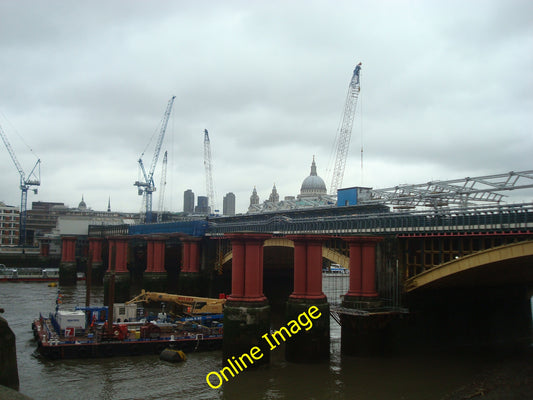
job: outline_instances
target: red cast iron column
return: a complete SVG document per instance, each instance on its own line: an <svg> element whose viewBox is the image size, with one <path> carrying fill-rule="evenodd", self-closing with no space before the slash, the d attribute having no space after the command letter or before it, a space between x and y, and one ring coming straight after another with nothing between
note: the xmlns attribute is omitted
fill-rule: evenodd
<svg viewBox="0 0 533 400"><path fill-rule="evenodd" d="M189 242L189 268L188 272L191 272L196 273L200 272L200 251L199 240L194 240Z"/></svg>
<svg viewBox="0 0 533 400"><path fill-rule="evenodd" d="M181 272L190 272L190 242L185 240L186 241L182 241L182 261Z"/></svg>
<svg viewBox="0 0 533 400"><path fill-rule="evenodd" d="M120 273L128 272L127 266L128 250L128 240L124 238L115 238L109 238L109 263L108 272L111 272L112 256L113 248L115 248L115 272Z"/></svg>
<svg viewBox="0 0 533 400"><path fill-rule="evenodd" d="M65 236L67 237L62 237L62 255L61 262L69 263L73 263L76 261L75 256L76 241L76 237Z"/></svg>
<svg viewBox="0 0 533 400"><path fill-rule="evenodd" d="M327 238L323 236L307 235L295 235L286 237L294 242L294 291L289 297L296 299L321 299L326 297L322 290L322 243Z"/></svg>
<svg viewBox="0 0 533 400"><path fill-rule="evenodd" d="M228 300L238 301L242 301L244 297L245 267L245 248L244 241L239 238L231 238L232 252L232 291L229 297L228 295Z"/></svg>
<svg viewBox="0 0 533 400"><path fill-rule="evenodd" d="M165 238L155 238L147 238L147 265L146 272L165 272Z"/></svg>
<svg viewBox="0 0 533 400"><path fill-rule="evenodd" d="M227 299L231 301L260 302L265 301L266 298L263 293L263 243L271 235L261 234L229 234L225 236L231 240L232 244L233 259L232 264L232 293Z"/></svg>
<svg viewBox="0 0 533 400"><path fill-rule="evenodd" d="M346 294L346 296L361 296L362 282L362 256L361 243L359 239L353 238L347 238L345 239L349 244L349 259L350 273L349 290Z"/></svg>
<svg viewBox="0 0 533 400"><path fill-rule="evenodd" d="M364 297L377 297L378 295L376 288L375 282L376 266L376 242L381 239L374 239L370 240L365 240L362 244L362 260L363 264L362 285L362 291L361 295Z"/></svg>
<svg viewBox="0 0 533 400"><path fill-rule="evenodd" d="M305 298L307 286L307 248L305 240L302 240L295 237L291 239L294 243L294 290L290 297L293 298Z"/></svg>
<svg viewBox="0 0 533 400"><path fill-rule="evenodd" d="M161 273L165 272L165 248L166 244L165 239L157 239L153 241L154 251L153 260L154 258L154 263L153 267L155 272L159 272Z"/></svg>
<svg viewBox="0 0 533 400"><path fill-rule="evenodd" d="M322 245L324 238L320 237L313 237L315 238L310 238L307 244L307 291L306 298L311 299L320 299L326 297L322 290Z"/></svg>
<svg viewBox="0 0 533 400"><path fill-rule="evenodd" d="M266 298L263 293L263 248L264 238L259 238L251 237L245 239L245 277L244 296L247 301L264 301Z"/></svg>
<svg viewBox="0 0 533 400"><path fill-rule="evenodd" d="M128 254L128 239L124 238L120 238L117 242L118 247L117 248L117 259L116 272L128 272L127 266Z"/></svg>
<svg viewBox="0 0 533 400"><path fill-rule="evenodd" d="M99 237L90 237L89 240L89 253L92 257L92 262L95 263L100 263L103 261L102 256L102 247L103 239Z"/></svg>
<svg viewBox="0 0 533 400"><path fill-rule="evenodd" d="M113 260L113 249L115 249L115 265L116 263L116 239L109 237L108 240L108 268L106 272L111 272L113 265L112 266Z"/></svg>
<svg viewBox="0 0 533 400"><path fill-rule="evenodd" d="M146 268L145 272L154 272L154 244L153 240L147 238L147 243L146 252L147 250Z"/></svg>

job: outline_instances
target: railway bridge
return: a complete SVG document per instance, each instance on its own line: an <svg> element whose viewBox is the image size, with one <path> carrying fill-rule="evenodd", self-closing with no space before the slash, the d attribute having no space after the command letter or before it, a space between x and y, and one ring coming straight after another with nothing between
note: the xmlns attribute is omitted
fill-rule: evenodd
<svg viewBox="0 0 533 400"><path fill-rule="evenodd" d="M418 211L393 211L382 205L364 205L278 212L230 217L216 217L168 223L110 227L91 227L85 254L91 261L93 275L106 283L112 273L115 278L115 301L125 301L141 289L219 296L220 292L227 294L224 357L248 352L271 329L270 306L285 305L287 321L293 320L314 306L321 315L335 314L342 326L342 350L344 354L362 354L427 341L434 345L450 341L464 344L531 340L531 312L529 301L533 293L533 203ZM286 358L293 361L310 361L329 357L329 317L314 321L313 328L298 334L286 342ZM346 267L350 272L348 291L328 299L322 289L322 271L333 263ZM75 237L63 237L62 269L63 277L77 258ZM269 350L265 347L263 361L268 361Z"/></svg>

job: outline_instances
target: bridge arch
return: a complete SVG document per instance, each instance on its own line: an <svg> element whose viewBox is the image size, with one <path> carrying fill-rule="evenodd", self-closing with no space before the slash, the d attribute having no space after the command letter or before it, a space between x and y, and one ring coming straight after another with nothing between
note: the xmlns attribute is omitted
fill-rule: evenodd
<svg viewBox="0 0 533 400"><path fill-rule="evenodd" d="M434 286L447 286L475 284L487 284L496 285L502 283L516 283L533 285L533 241L525 241L505 245L474 253L448 262L423 272L405 281L405 291L410 292L422 288Z"/></svg>
<svg viewBox="0 0 533 400"><path fill-rule="evenodd" d="M338 264L345 268L349 269L349 257L333 249L323 246L322 249L322 257L327 259L333 263ZM265 240L264 247L287 247L294 248L294 241L281 237L276 237L269 239ZM230 261L233 257L232 251L230 251L224 255L222 259L222 265L223 265Z"/></svg>

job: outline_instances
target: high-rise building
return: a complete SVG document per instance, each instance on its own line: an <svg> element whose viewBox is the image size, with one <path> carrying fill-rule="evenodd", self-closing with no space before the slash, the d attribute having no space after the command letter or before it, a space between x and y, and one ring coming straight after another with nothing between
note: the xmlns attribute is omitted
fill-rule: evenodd
<svg viewBox="0 0 533 400"><path fill-rule="evenodd" d="M194 212L194 208L195 198L194 194L191 189L189 189L184 192L184 213L191 214Z"/></svg>
<svg viewBox="0 0 533 400"><path fill-rule="evenodd" d="M234 193L230 192L226 194L226 195L223 199L223 215L232 216L236 215L235 214L235 205L236 199Z"/></svg>
<svg viewBox="0 0 533 400"><path fill-rule="evenodd" d="M209 214L210 212L210 208L208 202L208 197L206 196L198 196L197 199L197 205L194 211L195 211L196 214Z"/></svg>

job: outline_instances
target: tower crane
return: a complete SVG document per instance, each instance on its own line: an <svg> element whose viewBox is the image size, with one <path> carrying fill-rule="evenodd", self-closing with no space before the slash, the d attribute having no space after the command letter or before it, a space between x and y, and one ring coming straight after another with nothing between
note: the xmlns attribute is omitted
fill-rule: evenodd
<svg viewBox="0 0 533 400"><path fill-rule="evenodd" d="M157 222L161 222L162 221L162 217L164 205L164 198L166 186L167 164L167 151L165 151L162 164L162 169L160 185L159 199L158 208L157 218Z"/></svg>
<svg viewBox="0 0 533 400"><path fill-rule="evenodd" d="M360 78L361 62L355 68L349 85L339 132L338 132L336 145L336 155L330 190L330 195L336 195L337 189L341 187L348 153L356 107L360 89Z"/></svg>
<svg viewBox="0 0 533 400"><path fill-rule="evenodd" d="M176 96L173 96L169 101L161 123L161 126L158 139L155 146L155 149L150 168L147 174L142 158L145 152L143 152L138 160L139 165L143 175L144 181L136 181L133 185L138 187L138 194L144 196L145 200L145 211L146 209L145 222L148 223L153 222L152 207L152 194L156 189L153 177L155 169L159 156L166 129L174 101Z"/></svg>
<svg viewBox="0 0 533 400"><path fill-rule="evenodd" d="M20 177L21 202L20 209L19 238L19 245L23 247L26 243L26 230L27 208L27 194L28 190L35 186L40 186L40 160L39 158L28 175L25 174L6 135L1 126L0 127L0 135L19 173ZM34 194L38 194L38 188L33 189Z"/></svg>
<svg viewBox="0 0 533 400"><path fill-rule="evenodd" d="M206 190L209 203L213 210L213 212L217 209L215 201L214 187L213 183L212 174L212 168L211 149L209 135L207 129L204 129L204 163L206 178Z"/></svg>

